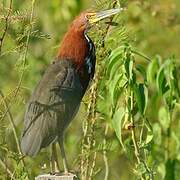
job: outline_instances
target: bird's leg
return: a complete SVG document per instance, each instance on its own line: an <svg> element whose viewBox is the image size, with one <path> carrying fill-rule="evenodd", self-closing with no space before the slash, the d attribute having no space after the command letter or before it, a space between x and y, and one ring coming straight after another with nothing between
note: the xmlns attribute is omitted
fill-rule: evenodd
<svg viewBox="0 0 180 180"><path fill-rule="evenodd" d="M53 152L54 151L55 165L55 170L58 172L60 172L60 168L58 160L57 152L56 143L54 143L53 150L54 148Z"/></svg>
<svg viewBox="0 0 180 180"><path fill-rule="evenodd" d="M53 146L54 142L51 146L51 164L50 162L51 169L51 173L54 174L55 172L55 168L54 157Z"/></svg>
<svg viewBox="0 0 180 180"><path fill-rule="evenodd" d="M64 172L67 174L68 173L68 169L66 156L65 153L63 140L64 140L62 135L61 139L60 137L58 141L60 148L61 154L64 168Z"/></svg>
<svg viewBox="0 0 180 180"><path fill-rule="evenodd" d="M52 174L54 174L58 172L60 172L60 170L58 160L56 147L56 143L52 143L52 148L51 163L51 170Z"/></svg>

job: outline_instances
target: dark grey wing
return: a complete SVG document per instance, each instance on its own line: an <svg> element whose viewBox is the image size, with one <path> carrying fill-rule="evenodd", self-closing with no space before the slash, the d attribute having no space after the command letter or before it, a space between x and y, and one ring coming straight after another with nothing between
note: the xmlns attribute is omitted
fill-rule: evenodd
<svg viewBox="0 0 180 180"><path fill-rule="evenodd" d="M55 140L57 137L62 135L64 130L72 119L78 110L81 100L83 96L83 92L79 78L79 76L76 71L73 65L70 61L62 60L56 62L49 66L42 79L34 91L31 98L26 110L25 117L24 126L24 130L22 135L21 146L23 153L28 155L33 156L37 154L41 148L45 147Z"/></svg>

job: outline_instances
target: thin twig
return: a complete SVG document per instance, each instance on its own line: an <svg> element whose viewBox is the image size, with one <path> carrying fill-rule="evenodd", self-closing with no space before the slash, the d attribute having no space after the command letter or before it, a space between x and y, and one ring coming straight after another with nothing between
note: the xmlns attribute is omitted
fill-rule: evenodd
<svg viewBox="0 0 180 180"><path fill-rule="evenodd" d="M10 123L13 130L13 132L15 140L17 147L17 148L19 155L20 155L22 156L22 152L20 146L19 140L18 139L17 130L13 117L9 108L8 109L8 105L4 96L3 92L0 90L0 96L1 96L4 103L5 108L9 110L7 111ZM24 166L25 168L25 163L23 158L21 160L23 168Z"/></svg>
<svg viewBox="0 0 180 180"><path fill-rule="evenodd" d="M145 123L145 118L143 116L142 120L143 120L141 131L140 129L139 143L142 144L143 138L144 129Z"/></svg>
<svg viewBox="0 0 180 180"><path fill-rule="evenodd" d="M11 179L16 180L13 176L13 173L11 171L4 162L0 159L0 165L6 170L9 175L10 175Z"/></svg>
<svg viewBox="0 0 180 180"><path fill-rule="evenodd" d="M104 180L108 180L109 172L109 168L107 155L107 151L105 145L106 147L106 136L108 132L108 124L106 124L105 132L105 136L103 142L104 147L103 150L103 158L105 165L105 175ZM108 33L111 27L111 22L112 22L114 17L112 17L114 16L110 17L110 22L106 28L105 35L106 35L103 40L102 43L102 48L105 48L105 40ZM115 6L118 5L118 2L119 1L115 0L113 2L113 8L117 7Z"/></svg>
<svg viewBox="0 0 180 180"><path fill-rule="evenodd" d="M134 116L133 118L132 114L134 107L134 95L132 90L130 90L130 94L131 106L131 112L129 112L130 116L130 120L133 126L132 130L131 128L132 139L134 147L134 153L137 160L137 163L140 164L142 163L144 167L145 168L147 173L151 175L152 174L149 168L146 163L140 156L140 151L138 143L136 136L136 131L135 129L136 125L135 127ZM144 174L142 174L141 177L142 180L145 180L146 179ZM150 179L152 179L151 177Z"/></svg>
<svg viewBox="0 0 180 180"><path fill-rule="evenodd" d="M105 165L105 175L104 180L108 180L109 172L109 168L107 155L106 144L106 138L108 131L108 124L106 124L104 136L103 145L104 146L103 149L103 158Z"/></svg>
<svg viewBox="0 0 180 180"><path fill-rule="evenodd" d="M27 56L29 45L30 37L33 26L32 22L33 20L34 10L35 0L32 0L31 7L30 21L29 25L30 23L30 27L28 32L26 41L24 54L22 59L23 63L23 68L18 84L15 90L14 96L13 96L14 98L18 96L17 95L21 86L24 75L25 69L26 63L27 65ZM6 106L7 104L6 108L6 112L4 113L4 117L3 117L4 119L6 115L9 114L11 106L12 106L12 104L8 105L7 103ZM20 147L19 144L18 146L19 146L18 149L19 151ZM23 161L22 159L23 167L24 165ZM27 177L28 179L30 178L28 177ZM10 114L9 117L10 119ZM16 134L18 133L13 133ZM11 1L12 3L12 0Z"/></svg>
<svg viewBox="0 0 180 180"><path fill-rule="evenodd" d="M114 19L113 15L111 18L110 16L110 21L108 22L110 22L107 26L105 31L105 35L102 41L102 48L106 47L105 46L105 40L108 33L111 27L111 23L113 22L113 17ZM112 8L115 8L118 3L118 1L117 0L113 0L113 3Z"/></svg>
<svg viewBox="0 0 180 180"><path fill-rule="evenodd" d="M29 24L30 24L29 30L27 36L25 47L26 47L25 50L24 55L22 60L23 62L23 69L18 83L14 97L16 97L17 94L21 86L24 75L25 69L27 62L27 55L29 47L30 36L33 28L33 24L32 21L33 23L34 10L35 0L30 1L32 2L31 5L31 9L30 20Z"/></svg>
<svg viewBox="0 0 180 180"><path fill-rule="evenodd" d="M83 124L83 135L82 144L81 155L82 153L81 160L81 177L83 180L87 179L87 176L89 180L92 179L93 173L96 163L96 152L94 152L93 160L94 161L90 163L90 154L91 150L95 145L96 142L94 136L94 130L95 124L97 117L96 108L98 93L98 87L100 79L101 76L103 72L103 67L99 68L101 63L101 61L99 60L98 64L96 64L96 71L95 76L93 81L94 81L93 85L91 86L90 97L90 102L87 109L87 117L84 123ZM105 39L111 26L110 24L109 24L103 33L101 42L98 48L96 49L101 49L105 50ZM104 58L105 57L99 56L100 59ZM114 8L116 4L114 2L113 6ZM114 18L111 18L111 22L113 19ZM88 176L88 171L89 173L89 178ZM90 172L89 172L89 168L90 168Z"/></svg>
<svg viewBox="0 0 180 180"><path fill-rule="evenodd" d="M131 50L131 52L137 55L138 55L143 58L149 62L151 62L151 59L147 56L142 53L139 52L135 50Z"/></svg>
<svg viewBox="0 0 180 180"><path fill-rule="evenodd" d="M137 164L140 164L141 162L140 156L140 152L136 136L135 127L134 118L131 113L130 116L130 120L133 126L133 128L131 130L132 137L132 141L134 146L134 153L137 160ZM131 93L130 99L131 97L131 112L132 114L133 108L133 93L131 90L130 94ZM141 175L141 180L145 180L145 179L144 175Z"/></svg>
<svg viewBox="0 0 180 180"><path fill-rule="evenodd" d="M91 163L94 165L90 167L90 152L92 148L93 147L95 146L94 131L94 127L96 119L96 113L95 109L97 97L97 94L98 78L95 78L98 76L98 72L97 71L94 80L95 81L94 83L91 87L90 96L90 102L87 109L87 117L83 125L84 125L83 128L84 136L82 142L82 148L81 152L83 156L82 155L81 162L81 177L83 180L87 179L89 170L89 168L91 168L90 172L92 172L92 167L93 167L94 170L95 164L94 160L97 158L93 158L93 162Z"/></svg>
<svg viewBox="0 0 180 180"><path fill-rule="evenodd" d="M0 39L0 55L1 55L3 43L8 29L9 25L9 19L12 9L12 0L10 0L9 8L7 16L5 18L5 28L2 35Z"/></svg>
<svg viewBox="0 0 180 180"><path fill-rule="evenodd" d="M94 152L93 160L92 165L90 171L89 180L91 180L93 178L95 166L96 164L97 152Z"/></svg>
<svg viewBox="0 0 180 180"><path fill-rule="evenodd" d="M134 118L132 115L132 113L134 106L134 99L133 101L134 97L133 93L130 89L130 95L131 105L130 120L132 124L133 128L131 130L132 135L132 139L134 146L134 151L138 164L141 162L140 159L140 157L138 156L140 156L138 143L136 138L135 127L134 129L135 125Z"/></svg>
<svg viewBox="0 0 180 180"><path fill-rule="evenodd" d="M22 61L23 59L23 69L21 74L20 77L18 84L14 91L14 94L12 98L16 98L22 83L23 77L24 77L25 67L27 63L27 56L29 44L30 37L32 29L33 28L32 23L33 19L34 11L35 0L32 0L31 7L30 23L29 21L30 25L30 28L27 35L27 38L25 48L26 46L24 54ZM9 104L2 118L0 119L4 119L6 115L7 115L9 110L12 105L11 103L10 106Z"/></svg>

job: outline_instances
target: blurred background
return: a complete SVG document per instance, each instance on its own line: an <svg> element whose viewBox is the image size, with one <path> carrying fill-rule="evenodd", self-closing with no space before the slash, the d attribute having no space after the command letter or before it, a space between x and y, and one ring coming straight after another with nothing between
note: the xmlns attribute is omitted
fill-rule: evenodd
<svg viewBox="0 0 180 180"><path fill-rule="evenodd" d="M56 55L61 41L71 22L79 13L86 9L95 10L106 9L113 6L114 1L94 0L90 1L86 0L50 0L42 1L36 0L32 1L28 0L0 0L0 102L0 179L12 179L9 177L13 174L16 179L27 179L27 169L31 180L38 174L50 171L49 165L50 155L50 147L41 151L38 156L32 159L28 157L25 158L25 168L21 163L21 156L19 155L16 142L15 131L18 139L20 139L24 113L26 104L35 86L48 66ZM180 0L122 0L117 2L117 6L120 4L128 9L114 19L118 22L118 27L111 27L110 32L114 31L118 32L123 30L123 35L117 40L119 43L113 45L116 47L128 43L136 49L151 59L158 56L162 64L165 59L173 56L179 74L180 58ZM157 93L150 97L148 108L148 116L155 130L153 138L148 147L149 162L155 175L154 179L180 179L180 134L178 130L180 127L180 114L179 110L180 106L175 107L175 113L173 114L172 137L167 136L167 132L163 130L162 118L166 116L166 112L161 109L162 104L161 97ZM124 152L111 125L107 134L107 149L106 153L108 161L109 173L109 179L114 180L122 179L123 180L138 179L138 175L132 156ZM65 136L65 147L68 157L68 161L71 169L79 172L83 136L82 123L86 118L87 114L86 110L88 102L88 98L86 96L82 103L80 111L68 129ZM94 174L92 178L99 180L104 179L105 167L103 157L103 151L99 150L98 146L97 151L96 165L94 169ZM104 130L107 124L103 121L100 126L101 119L97 124L96 131L96 136L97 144L103 142L104 138ZM89 33L95 42L98 51L99 43L98 39L103 36L102 29L100 24ZM169 138L173 139L170 143L170 158L165 157L164 153L166 150L164 143ZM144 65L146 70L148 66L141 58L137 61ZM171 169L172 176L167 177L167 169ZM119 38L110 34L108 40ZM125 132L124 138L126 141L131 140ZM152 95L155 89L152 85L151 91ZM101 26L106 27L106 23Z"/></svg>

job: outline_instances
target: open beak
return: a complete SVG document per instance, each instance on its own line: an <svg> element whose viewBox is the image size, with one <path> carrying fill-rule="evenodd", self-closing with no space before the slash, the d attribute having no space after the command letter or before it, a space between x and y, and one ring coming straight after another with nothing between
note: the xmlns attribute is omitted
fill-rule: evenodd
<svg viewBox="0 0 180 180"><path fill-rule="evenodd" d="M89 21L90 24L93 24L108 17L110 17L119 13L124 9L122 8L118 8L116 9L112 9L99 12L89 13L87 13L87 17Z"/></svg>

